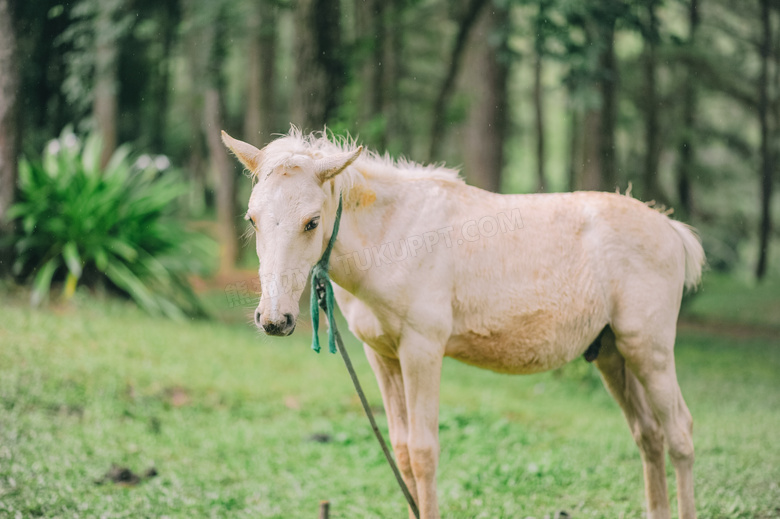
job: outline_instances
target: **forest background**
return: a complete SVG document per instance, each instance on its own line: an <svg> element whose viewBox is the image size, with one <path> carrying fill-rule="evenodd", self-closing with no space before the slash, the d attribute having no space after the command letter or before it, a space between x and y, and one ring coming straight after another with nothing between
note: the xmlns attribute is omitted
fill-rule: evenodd
<svg viewBox="0 0 780 519"><path fill-rule="evenodd" d="M130 143L136 152L179 175L189 185L183 219L216 221L223 270L253 259L241 259L242 209L250 184L219 142L220 128L260 147L293 124L307 131L328 128L395 157L460 166L466 181L489 190L511 193L591 189L624 192L631 184L633 196L675 209L674 215L700 228L711 268L762 278L779 267L771 259L770 243L778 237L772 218L778 209L778 197L773 195L780 144L780 3L775 0L610 0L590 3L571 0L278 0L80 0L0 0L0 217L14 200L17 156L35 157L67 127L79 134L98 133L103 141L103 164L120 143Z"/></svg>

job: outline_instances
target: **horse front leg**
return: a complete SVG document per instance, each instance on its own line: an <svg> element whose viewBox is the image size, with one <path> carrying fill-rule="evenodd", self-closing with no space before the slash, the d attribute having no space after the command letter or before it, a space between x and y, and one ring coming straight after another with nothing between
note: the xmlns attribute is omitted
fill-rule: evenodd
<svg viewBox="0 0 780 519"><path fill-rule="evenodd" d="M408 488L415 501L418 502L416 482L412 471L408 445L409 430L408 425L408 416L405 397L404 383L399 360L385 357L378 354L369 346L364 343L364 351L375 375L381 392L386 415L391 443L399 469ZM415 519L410 507L409 512L409 519Z"/></svg>
<svg viewBox="0 0 780 519"><path fill-rule="evenodd" d="M418 504L421 519L439 519L436 482L436 473L439 457L438 425L440 380L444 349L442 345L415 333L404 333L399 349L399 358L404 382L408 420L408 447L412 470L417 488Z"/></svg>

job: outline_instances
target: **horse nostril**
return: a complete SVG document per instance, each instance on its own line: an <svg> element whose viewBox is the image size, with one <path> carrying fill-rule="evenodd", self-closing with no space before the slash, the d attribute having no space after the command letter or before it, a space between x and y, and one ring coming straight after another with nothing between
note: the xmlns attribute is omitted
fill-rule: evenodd
<svg viewBox="0 0 780 519"><path fill-rule="evenodd" d="M261 327L261 314L259 310L256 310L254 314L254 321L257 327Z"/></svg>
<svg viewBox="0 0 780 519"><path fill-rule="evenodd" d="M295 327L295 319L292 314L284 314L284 318L277 321L267 321L261 324L260 313L256 311L255 318L258 327L260 328L267 334L276 336L285 335L289 335Z"/></svg>

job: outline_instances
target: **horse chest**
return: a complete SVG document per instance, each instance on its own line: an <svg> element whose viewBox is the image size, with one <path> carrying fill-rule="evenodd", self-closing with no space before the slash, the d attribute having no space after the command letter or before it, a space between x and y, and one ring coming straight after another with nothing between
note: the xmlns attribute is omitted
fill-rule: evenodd
<svg viewBox="0 0 780 519"><path fill-rule="evenodd" d="M368 308L361 304L356 300L352 300L343 311L348 322L350 331L359 339L370 347L380 355L390 358L397 358L397 350L399 333L395 331L395 327L390 326L386 323L383 324Z"/></svg>

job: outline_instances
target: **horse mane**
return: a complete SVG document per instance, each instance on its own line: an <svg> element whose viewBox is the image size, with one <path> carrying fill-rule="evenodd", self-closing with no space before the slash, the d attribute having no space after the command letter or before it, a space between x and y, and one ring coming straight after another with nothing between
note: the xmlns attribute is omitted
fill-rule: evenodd
<svg viewBox="0 0 780 519"><path fill-rule="evenodd" d="M423 165L404 158L394 159L387 153L381 155L374 150L365 149L355 162L336 178L339 184L350 186L369 178L374 178L390 181L398 181L427 179L458 183L464 183L458 170L445 167L441 164ZM263 154L262 169L253 173L253 179L257 181L267 176L277 167L285 164L294 156L301 155L316 159L339 153L357 150L357 140L350 136L337 136L327 129L306 134L292 124L289 133L281 135L262 150Z"/></svg>
<svg viewBox="0 0 780 519"><path fill-rule="evenodd" d="M646 206L658 212L663 215L668 216L672 215L674 212L674 208L672 207L667 208L665 204L658 202L655 200L651 200L643 202ZM629 181L627 189L623 195L629 198L634 198L631 193L632 189L632 182ZM616 194L620 195L620 189L618 186L616 189Z"/></svg>

